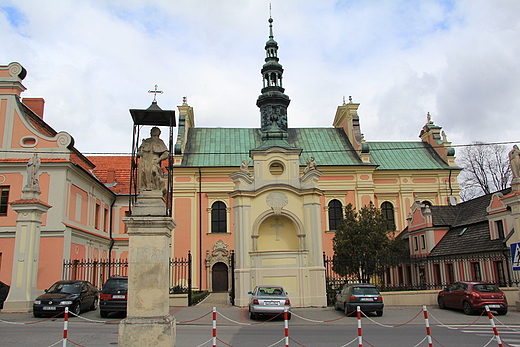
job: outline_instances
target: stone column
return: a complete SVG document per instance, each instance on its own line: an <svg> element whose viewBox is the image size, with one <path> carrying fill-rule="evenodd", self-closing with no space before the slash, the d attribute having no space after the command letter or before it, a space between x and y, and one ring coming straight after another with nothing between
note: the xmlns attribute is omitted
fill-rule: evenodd
<svg viewBox="0 0 520 347"><path fill-rule="evenodd" d="M123 347L160 346L175 346L175 318L169 314L169 263L171 236L172 232L176 225L172 218L164 215L165 206L161 191L142 192L138 197L131 216L122 218L128 229L129 240L128 271L128 301L127 318L120 323L118 344Z"/></svg>
<svg viewBox="0 0 520 347"><path fill-rule="evenodd" d="M4 304L3 312L30 312L32 309L33 301L38 295L37 287L40 241L40 233L42 221L42 216L51 206L36 199L21 199L11 203L12 208L18 215L16 228L11 285L8 298Z"/></svg>
<svg viewBox="0 0 520 347"><path fill-rule="evenodd" d="M40 234L43 214L46 213L51 206L39 200L41 192L38 184L40 160L36 152L29 160L27 166L27 171L26 184L22 190L22 199L10 203L11 207L18 215L16 229L11 284L9 295L4 305L3 312L30 312L32 309L33 301L38 295L37 287L40 245Z"/></svg>

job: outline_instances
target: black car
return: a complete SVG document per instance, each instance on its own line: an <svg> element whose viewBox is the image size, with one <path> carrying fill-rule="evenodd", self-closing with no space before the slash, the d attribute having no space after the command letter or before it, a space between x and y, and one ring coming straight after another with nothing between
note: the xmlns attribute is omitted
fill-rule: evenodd
<svg viewBox="0 0 520 347"><path fill-rule="evenodd" d="M108 279L104 285L101 291L100 296L100 317L106 318L110 312L122 312L126 314L127 308L128 277L124 276L116 276Z"/></svg>
<svg viewBox="0 0 520 347"><path fill-rule="evenodd" d="M93 310L97 309L98 303L98 290L89 281L75 280L62 280L55 283L41 295L36 298L33 304L33 314L36 318L45 315L55 315L64 311L67 306L70 312L78 314L85 310Z"/></svg>
<svg viewBox="0 0 520 347"><path fill-rule="evenodd" d="M343 286L336 296L335 308L338 310L344 310L345 315L357 310L357 306L359 306L361 311L366 312L375 312L377 316L382 316L384 306L382 297L379 291L375 285L360 283L350 283Z"/></svg>
<svg viewBox="0 0 520 347"><path fill-rule="evenodd" d="M3 304L6 299L8 295L10 286L9 286L1 281L0 282L0 309L4 308L3 307Z"/></svg>

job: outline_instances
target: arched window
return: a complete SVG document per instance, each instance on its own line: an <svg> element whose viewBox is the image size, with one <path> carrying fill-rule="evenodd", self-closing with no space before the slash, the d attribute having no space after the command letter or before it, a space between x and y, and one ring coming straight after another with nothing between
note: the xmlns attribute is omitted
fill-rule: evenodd
<svg viewBox="0 0 520 347"><path fill-rule="evenodd" d="M212 204L211 213L211 233L227 233L227 215L226 206L222 201L218 201Z"/></svg>
<svg viewBox="0 0 520 347"><path fill-rule="evenodd" d="M340 221L343 217L342 205L340 201L339 201L335 199L329 202L328 207L329 226L329 230L337 230L338 225Z"/></svg>
<svg viewBox="0 0 520 347"><path fill-rule="evenodd" d="M428 206L432 206L432 203L429 201L425 200L421 202L423 205Z"/></svg>
<svg viewBox="0 0 520 347"><path fill-rule="evenodd" d="M387 222L387 226L388 230L395 231L395 223L394 208L391 202L383 202L381 205L381 210L383 215Z"/></svg>

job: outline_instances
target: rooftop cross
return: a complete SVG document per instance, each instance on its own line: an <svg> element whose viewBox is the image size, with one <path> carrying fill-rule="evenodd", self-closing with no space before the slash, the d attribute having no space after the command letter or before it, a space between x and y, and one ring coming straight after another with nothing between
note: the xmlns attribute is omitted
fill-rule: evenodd
<svg viewBox="0 0 520 347"><path fill-rule="evenodd" d="M148 93L152 93L154 94L154 98L153 102L156 102L156 95L158 94L162 94L165 92L158 90L158 85L155 85L155 86L154 90L149 90Z"/></svg>

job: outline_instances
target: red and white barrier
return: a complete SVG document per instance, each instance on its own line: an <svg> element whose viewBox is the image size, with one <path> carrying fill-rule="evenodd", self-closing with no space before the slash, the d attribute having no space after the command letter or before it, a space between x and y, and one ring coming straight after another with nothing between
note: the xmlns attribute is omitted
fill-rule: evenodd
<svg viewBox="0 0 520 347"><path fill-rule="evenodd" d="M360 306L357 306L357 322L358 340L358 346L361 347L362 347L363 342L362 335L361 316L361 313Z"/></svg>
<svg viewBox="0 0 520 347"><path fill-rule="evenodd" d="M497 329L493 319L493 315L492 315L488 306L486 304L485 308L491 325L498 345L499 347L503 347L503 345Z"/></svg>
<svg viewBox="0 0 520 347"><path fill-rule="evenodd" d="M288 308L286 305L284 308L284 319L285 337L285 346L288 347L289 347L289 336L288 319Z"/></svg>
<svg viewBox="0 0 520 347"><path fill-rule="evenodd" d="M217 332L216 327L217 327L216 323L216 319L217 315L216 307L213 307L213 320L212 318L213 324L213 329L212 342L213 342L212 346L215 347L216 347L217 336Z"/></svg>
<svg viewBox="0 0 520 347"><path fill-rule="evenodd" d="M69 314L68 307L65 307L64 318L64 322L63 337L63 341L62 346L65 347L67 346L68 328L68 318Z"/></svg>
<svg viewBox="0 0 520 347"><path fill-rule="evenodd" d="M423 305L423 311L425 323L426 330L427 336L428 345L429 347L433 347L432 339L431 335L431 331L429 323L428 313L427 309L425 305Z"/></svg>

